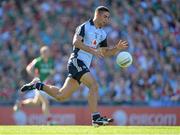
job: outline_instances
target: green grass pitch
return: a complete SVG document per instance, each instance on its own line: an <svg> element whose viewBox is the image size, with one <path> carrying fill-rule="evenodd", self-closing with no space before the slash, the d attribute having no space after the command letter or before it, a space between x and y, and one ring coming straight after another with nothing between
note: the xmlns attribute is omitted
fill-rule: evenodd
<svg viewBox="0 0 180 135"><path fill-rule="evenodd" d="M99 127L87 126L0 126L0 135L150 135L154 134L159 135L180 135L180 127L176 126L103 126Z"/></svg>

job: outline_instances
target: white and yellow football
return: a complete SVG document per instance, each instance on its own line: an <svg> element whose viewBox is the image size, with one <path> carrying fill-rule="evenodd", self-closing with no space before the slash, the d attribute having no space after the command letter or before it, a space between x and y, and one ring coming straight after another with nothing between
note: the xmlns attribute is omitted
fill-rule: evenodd
<svg viewBox="0 0 180 135"><path fill-rule="evenodd" d="M120 52L117 56L116 58L116 62L120 67L124 68L128 67L132 64L133 60L132 56L129 52L123 51L124 52Z"/></svg>

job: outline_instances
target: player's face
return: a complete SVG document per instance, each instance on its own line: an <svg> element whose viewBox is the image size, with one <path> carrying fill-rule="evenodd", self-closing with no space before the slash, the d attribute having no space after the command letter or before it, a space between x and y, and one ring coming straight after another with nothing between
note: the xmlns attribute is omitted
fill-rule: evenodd
<svg viewBox="0 0 180 135"><path fill-rule="evenodd" d="M101 12L100 14L99 12L99 15L98 19L99 17L99 21L101 25L101 27L107 26L105 25L109 24L110 20L110 13L108 12Z"/></svg>
<svg viewBox="0 0 180 135"><path fill-rule="evenodd" d="M49 58L50 53L49 50L50 49L45 49L44 51L43 49L42 56L42 57L46 59Z"/></svg>

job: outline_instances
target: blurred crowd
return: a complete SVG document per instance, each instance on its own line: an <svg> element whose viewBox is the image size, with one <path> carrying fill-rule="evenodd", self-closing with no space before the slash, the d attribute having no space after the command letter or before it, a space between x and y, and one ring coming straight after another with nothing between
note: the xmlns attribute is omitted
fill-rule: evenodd
<svg viewBox="0 0 180 135"><path fill-rule="evenodd" d="M100 59L94 58L91 69L92 72L99 84L99 101L107 103L144 103L151 106L168 106L177 105L180 101L180 12L178 12L180 8L180 2L177 0L103 0L19 0L2 0L0 4L0 103L14 103L18 96L18 91L21 86L32 79L27 74L25 70L27 64L35 58L39 56L39 50L41 46L46 45L50 47L55 64L55 74L51 81L56 85L60 87L63 83L67 75L66 65L69 56L72 51L72 38L75 31L76 27L85 21L93 17L94 10L97 6L102 5L109 7L111 14L111 24L104 29L108 34L108 44L110 47L115 45L119 39L124 39L128 41L129 45L128 51L132 54L134 60L132 66L126 69L121 69L115 62L115 56L107 59ZM85 101L88 94L88 89L82 85L79 90L72 95L70 101Z"/></svg>

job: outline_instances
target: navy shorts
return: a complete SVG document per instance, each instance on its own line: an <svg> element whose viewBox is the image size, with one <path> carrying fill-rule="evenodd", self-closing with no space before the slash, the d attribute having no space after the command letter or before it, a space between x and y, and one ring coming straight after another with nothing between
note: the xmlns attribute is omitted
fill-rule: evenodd
<svg viewBox="0 0 180 135"><path fill-rule="evenodd" d="M80 85L81 82L80 80L81 78L85 73L90 72L86 65L85 66L84 62L76 58L72 58L68 64L67 66L68 72L68 77L72 77L73 79L77 80Z"/></svg>

